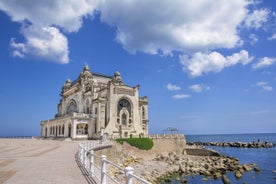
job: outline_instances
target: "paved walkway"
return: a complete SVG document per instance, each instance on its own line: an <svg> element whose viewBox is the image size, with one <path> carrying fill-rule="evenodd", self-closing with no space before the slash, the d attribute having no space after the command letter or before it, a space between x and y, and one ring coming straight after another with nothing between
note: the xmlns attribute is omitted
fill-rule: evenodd
<svg viewBox="0 0 276 184"><path fill-rule="evenodd" d="M78 142L70 141L55 141L45 140L23 139L0 139L0 184L4 183L7 184L52 184L61 183L68 184L75 183L82 184L93 183L82 169L79 168L79 165L76 159L77 148Z"/></svg>

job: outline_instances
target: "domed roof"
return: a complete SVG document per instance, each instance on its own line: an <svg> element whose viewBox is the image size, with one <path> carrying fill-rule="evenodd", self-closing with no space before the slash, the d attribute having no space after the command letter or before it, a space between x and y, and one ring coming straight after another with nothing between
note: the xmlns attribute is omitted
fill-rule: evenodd
<svg viewBox="0 0 276 184"><path fill-rule="evenodd" d="M121 75L119 71L116 71L114 74L114 76L120 76Z"/></svg>
<svg viewBox="0 0 276 184"><path fill-rule="evenodd" d="M90 69L88 65L85 65L83 69L83 71L89 71Z"/></svg>

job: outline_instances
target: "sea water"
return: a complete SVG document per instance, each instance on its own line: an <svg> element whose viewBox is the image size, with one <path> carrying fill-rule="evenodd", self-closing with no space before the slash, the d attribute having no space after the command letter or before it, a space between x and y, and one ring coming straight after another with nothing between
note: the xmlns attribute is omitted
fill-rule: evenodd
<svg viewBox="0 0 276 184"><path fill-rule="evenodd" d="M236 179L233 172L229 172L226 176L230 179L231 183L244 184L242 183L255 184L276 184L276 147L270 148L239 148L225 147L221 147L209 146L211 147L206 147L217 151L225 155L238 158L241 164L245 163L249 164L254 163L260 168L260 172L257 173L253 170L245 173L242 178ZM258 139L263 142L267 141L276 144L276 132L271 134L236 134L214 135L186 135L187 142L201 141L202 142L238 142L257 142ZM222 182L221 178L216 180L210 177L209 177L207 181L203 180L204 176L194 175L185 176L185 178L188 179L188 183L199 184L221 184ZM169 184L180 184L180 181L174 180Z"/></svg>

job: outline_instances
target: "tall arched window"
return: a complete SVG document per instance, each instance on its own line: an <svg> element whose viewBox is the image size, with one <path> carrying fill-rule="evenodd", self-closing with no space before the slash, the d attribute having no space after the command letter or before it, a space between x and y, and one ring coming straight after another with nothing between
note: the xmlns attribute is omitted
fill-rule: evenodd
<svg viewBox="0 0 276 184"><path fill-rule="evenodd" d="M90 109L90 102L88 98L86 101L86 106L85 113L90 114L91 114L91 109L90 111L91 107Z"/></svg>
<svg viewBox="0 0 276 184"><path fill-rule="evenodd" d="M45 137L47 137L47 126L45 129Z"/></svg>
<svg viewBox="0 0 276 184"><path fill-rule="evenodd" d="M142 119L145 119L145 108L146 107L142 106Z"/></svg>
<svg viewBox="0 0 276 184"><path fill-rule="evenodd" d="M127 109L128 112L130 117L131 117L131 106L130 102L126 99L121 99L118 103L117 110L118 116L120 113L120 112L123 108Z"/></svg>
<svg viewBox="0 0 276 184"><path fill-rule="evenodd" d="M122 115L122 125L127 125L127 116L124 112Z"/></svg>
<svg viewBox="0 0 276 184"><path fill-rule="evenodd" d="M75 101L73 100L71 100L67 109L67 114L74 113L72 112L77 112L77 105Z"/></svg>

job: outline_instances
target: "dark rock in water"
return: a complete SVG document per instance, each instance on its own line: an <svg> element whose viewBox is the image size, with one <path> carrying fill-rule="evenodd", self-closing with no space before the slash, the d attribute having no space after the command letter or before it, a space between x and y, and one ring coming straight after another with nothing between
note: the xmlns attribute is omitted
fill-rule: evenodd
<svg viewBox="0 0 276 184"><path fill-rule="evenodd" d="M182 184L185 184L189 181L185 178L183 178L181 181Z"/></svg>
<svg viewBox="0 0 276 184"><path fill-rule="evenodd" d="M172 181L171 178L165 178L164 181L167 182L171 182Z"/></svg>
<svg viewBox="0 0 276 184"><path fill-rule="evenodd" d="M254 168L255 173L256 172L260 172L260 170L256 165Z"/></svg>
<svg viewBox="0 0 276 184"><path fill-rule="evenodd" d="M224 176L223 174L222 178L222 182L225 184L230 184L230 181L225 174Z"/></svg>

